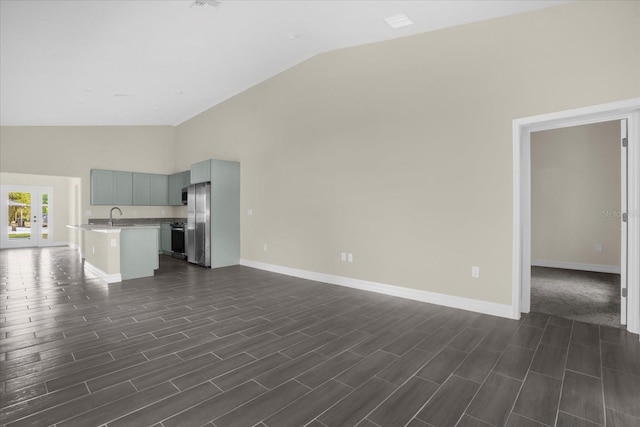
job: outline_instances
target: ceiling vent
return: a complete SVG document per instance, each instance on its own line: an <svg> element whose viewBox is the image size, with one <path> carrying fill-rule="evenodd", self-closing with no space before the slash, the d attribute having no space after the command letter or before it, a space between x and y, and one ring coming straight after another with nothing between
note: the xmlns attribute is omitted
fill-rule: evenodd
<svg viewBox="0 0 640 427"><path fill-rule="evenodd" d="M391 27L395 29L407 26L413 25L413 21L410 20L404 13L400 13L395 15L384 18L385 22Z"/></svg>
<svg viewBox="0 0 640 427"><path fill-rule="evenodd" d="M221 2L218 0L194 0L194 1L191 6L191 7L195 6L200 7L209 6L216 7L220 6Z"/></svg>

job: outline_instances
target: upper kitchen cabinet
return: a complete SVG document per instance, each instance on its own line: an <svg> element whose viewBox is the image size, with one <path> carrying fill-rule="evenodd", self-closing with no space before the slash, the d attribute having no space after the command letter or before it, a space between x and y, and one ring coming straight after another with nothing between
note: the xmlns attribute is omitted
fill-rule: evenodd
<svg viewBox="0 0 640 427"><path fill-rule="evenodd" d="M163 206L168 204L168 176L159 174L133 173L133 205L152 206Z"/></svg>
<svg viewBox="0 0 640 427"><path fill-rule="evenodd" d="M133 184L132 173L128 172L107 170L92 169L90 173L91 183L91 205L132 205L133 201Z"/></svg>
<svg viewBox="0 0 640 427"><path fill-rule="evenodd" d="M211 181L211 160L205 160L191 165L190 183L194 184Z"/></svg>
<svg viewBox="0 0 640 427"><path fill-rule="evenodd" d="M190 171L185 171L174 174L168 176L168 204L172 206L178 206L182 205L182 189L190 184Z"/></svg>
<svg viewBox="0 0 640 427"><path fill-rule="evenodd" d="M168 175L153 174L151 177L151 204L154 205L164 206L168 205Z"/></svg>

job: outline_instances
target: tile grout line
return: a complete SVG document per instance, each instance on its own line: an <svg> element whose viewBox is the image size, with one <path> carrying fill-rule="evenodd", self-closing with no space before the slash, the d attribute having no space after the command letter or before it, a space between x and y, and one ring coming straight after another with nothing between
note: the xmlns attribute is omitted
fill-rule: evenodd
<svg viewBox="0 0 640 427"><path fill-rule="evenodd" d="M509 418L515 413L525 418L530 419L530 418L518 413L514 412L515 406L517 403L525 384L531 370L531 366L532 366L535 355L542 344L542 339L544 335L544 330L546 330L546 325L550 322L550 315L545 324L545 328L543 328L543 333L540 338L528 367L525 377L522 379L522 383L513 403L509 414ZM539 422L538 419L534 421Z"/></svg>

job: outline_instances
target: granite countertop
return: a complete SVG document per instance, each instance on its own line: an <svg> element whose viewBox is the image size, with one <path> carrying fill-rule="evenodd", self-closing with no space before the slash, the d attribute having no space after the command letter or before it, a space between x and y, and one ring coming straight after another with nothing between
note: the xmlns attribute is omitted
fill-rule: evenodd
<svg viewBox="0 0 640 427"><path fill-rule="evenodd" d="M85 230L106 233L117 233L123 230L136 229L159 229L161 225L157 224L133 224L125 223L117 224L117 223L112 226L105 224L91 224L71 225L67 225L68 228Z"/></svg>
<svg viewBox="0 0 640 427"><path fill-rule="evenodd" d="M68 228L95 231L95 232L112 233L116 233L122 230L133 229L140 229L151 228L156 229L160 228L160 224L167 224L175 222L187 222L187 218L122 218L118 219L114 218L114 223L112 226L108 224L108 218L94 218L89 220L89 224L71 225L67 225Z"/></svg>
<svg viewBox="0 0 640 427"><path fill-rule="evenodd" d="M144 225L152 225L167 224L175 222L187 222L187 218L172 217L170 218L127 218L115 217L114 220L114 226L122 225L126 226L137 225L135 226ZM109 218L93 218L89 219L89 225L108 225Z"/></svg>

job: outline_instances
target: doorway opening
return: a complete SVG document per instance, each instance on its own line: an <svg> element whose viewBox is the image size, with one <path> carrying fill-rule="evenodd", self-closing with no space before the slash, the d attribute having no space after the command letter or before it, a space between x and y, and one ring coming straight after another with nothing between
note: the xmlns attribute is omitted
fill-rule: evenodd
<svg viewBox="0 0 640 427"><path fill-rule="evenodd" d="M617 327L621 325L620 277L621 269L621 230L620 223L622 167L621 163L620 120L532 132L530 137L531 185L531 310L543 313L585 322Z"/></svg>
<svg viewBox="0 0 640 427"><path fill-rule="evenodd" d="M612 121L625 124L621 129L621 138L625 140L625 150L626 162L621 158L621 166L626 169L621 180L620 205L620 276L621 323L626 324L629 331L638 334L640 330L640 160L640 98L576 109L513 120L514 189L513 268L512 305L514 318L519 318L521 313L528 313L531 309L531 269L532 265L531 206L531 134L535 132Z"/></svg>

